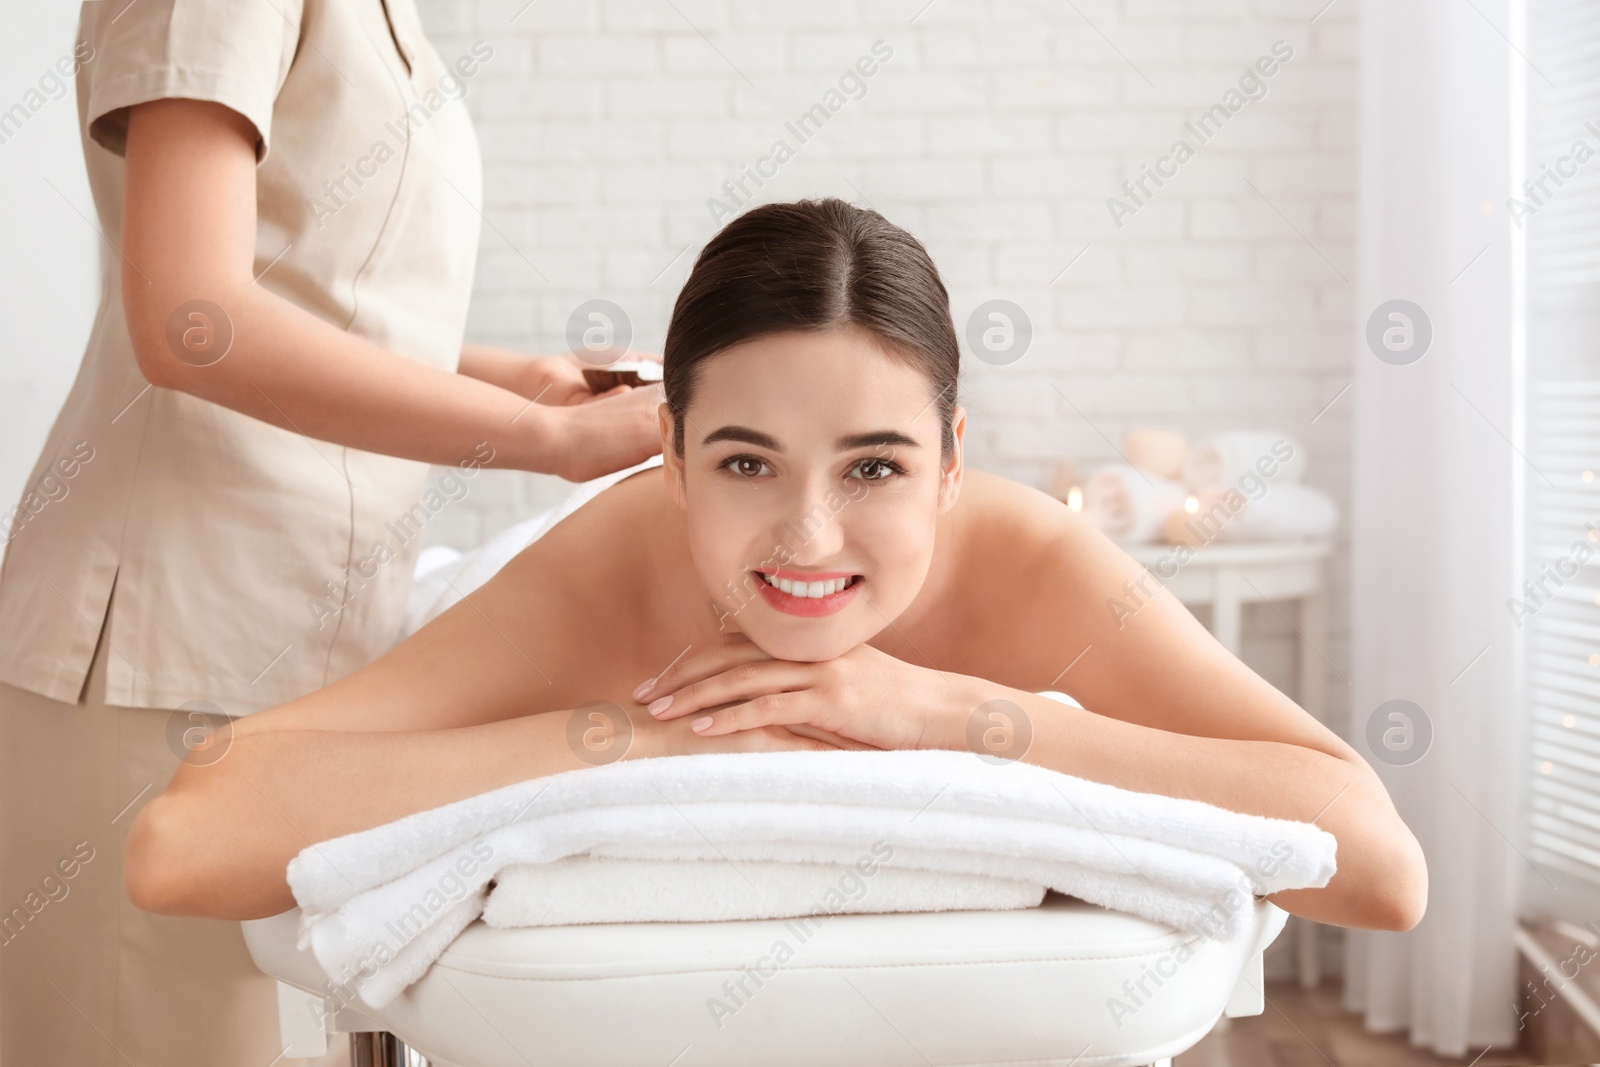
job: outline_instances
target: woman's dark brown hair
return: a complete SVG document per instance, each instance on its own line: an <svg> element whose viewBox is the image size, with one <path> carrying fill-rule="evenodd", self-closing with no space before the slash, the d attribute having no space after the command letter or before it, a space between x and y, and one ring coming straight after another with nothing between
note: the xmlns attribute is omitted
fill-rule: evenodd
<svg viewBox="0 0 1600 1067"><path fill-rule="evenodd" d="M875 212L832 197L757 206L731 221L705 245L675 304L663 350L665 398L675 423L674 451L683 456L685 419L701 362L737 344L770 333L793 330L822 330L855 326L874 334L889 354L922 370L930 380L940 420L942 457L949 458L954 444L952 428L960 355L946 289L926 250L916 238Z"/></svg>

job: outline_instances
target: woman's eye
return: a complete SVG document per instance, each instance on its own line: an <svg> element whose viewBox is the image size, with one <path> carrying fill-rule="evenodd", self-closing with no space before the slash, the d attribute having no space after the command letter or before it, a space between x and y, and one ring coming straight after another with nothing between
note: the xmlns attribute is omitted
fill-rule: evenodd
<svg viewBox="0 0 1600 1067"><path fill-rule="evenodd" d="M725 460L722 466L737 474L747 477L758 477L766 467L765 463L757 457L748 455L737 455Z"/></svg>
<svg viewBox="0 0 1600 1067"><path fill-rule="evenodd" d="M874 458L870 458L860 461L853 470L861 473L861 480L883 480L902 471L900 467L891 461Z"/></svg>

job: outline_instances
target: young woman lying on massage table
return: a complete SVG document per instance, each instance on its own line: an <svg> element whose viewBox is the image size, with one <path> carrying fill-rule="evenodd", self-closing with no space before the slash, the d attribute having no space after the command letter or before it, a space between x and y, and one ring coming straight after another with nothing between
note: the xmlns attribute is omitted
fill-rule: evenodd
<svg viewBox="0 0 1600 1067"><path fill-rule="evenodd" d="M1079 515L1037 490L962 466L965 412L955 404L959 353L946 290L920 242L876 213L830 199L757 207L728 224L703 250L675 305L664 347L663 470L643 470L607 489L527 548L486 584L370 665L310 695L236 721L220 759L196 749L138 816L127 845L126 886L135 905L157 912L238 919L268 916L294 907L284 867L305 846L519 781L601 762L571 738L609 718L619 759L736 750L974 747L1004 707L1027 745L1003 754L1122 788L1194 799L1237 811L1316 823L1338 839L1338 871L1326 887L1279 892L1269 899L1291 913L1338 925L1405 931L1419 922L1428 896L1424 856L1371 767L1346 743L1226 651L1171 594ZM1071 693L1082 709L1035 694L1052 689Z"/></svg>

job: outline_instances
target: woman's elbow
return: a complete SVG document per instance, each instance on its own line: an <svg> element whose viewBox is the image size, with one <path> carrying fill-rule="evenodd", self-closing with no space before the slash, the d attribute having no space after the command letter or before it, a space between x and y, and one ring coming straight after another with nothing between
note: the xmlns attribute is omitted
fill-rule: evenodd
<svg viewBox="0 0 1600 1067"><path fill-rule="evenodd" d="M158 914L177 915L192 914L184 894L193 890L194 880L185 875L181 862L182 852L178 845L186 836L177 824L171 797L159 795L137 813L130 828L124 855L124 888L130 902L140 909Z"/></svg>
<svg viewBox="0 0 1600 1067"><path fill-rule="evenodd" d="M1396 840L1385 850L1386 854L1376 877L1378 884L1371 896L1372 917L1370 922L1362 924L1372 929L1399 932L1411 930L1419 924L1426 910L1429 888L1426 858L1414 835L1401 823L1396 832Z"/></svg>

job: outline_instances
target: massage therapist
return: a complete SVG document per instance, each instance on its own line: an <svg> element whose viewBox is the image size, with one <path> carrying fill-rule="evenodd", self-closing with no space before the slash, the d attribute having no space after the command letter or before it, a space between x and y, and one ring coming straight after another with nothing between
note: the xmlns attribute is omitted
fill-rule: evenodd
<svg viewBox="0 0 1600 1067"><path fill-rule="evenodd" d="M428 464L529 469L580 481L632 465L659 451L655 386L593 397L573 356L534 358L462 343L480 230L481 164L463 94L495 52L482 40L446 63L425 38L412 0L102 0L83 4L75 58L80 131L103 245L103 296L78 376L8 524L0 601L0 1064L263 1067L280 1054L275 983L253 967L236 923L159 916L134 908L124 896L120 853L135 811L164 787L206 710L238 715L284 703L347 675L383 653L397 633L428 505L421 505Z"/></svg>

